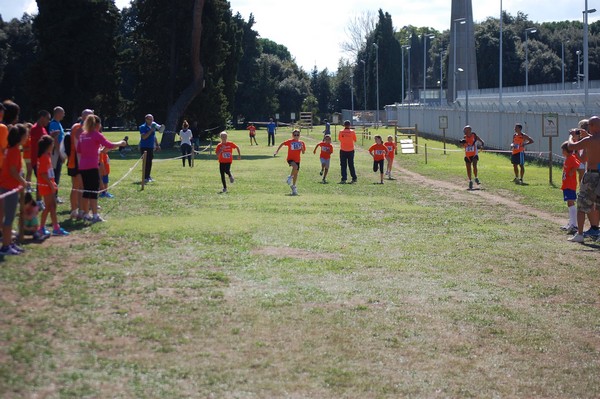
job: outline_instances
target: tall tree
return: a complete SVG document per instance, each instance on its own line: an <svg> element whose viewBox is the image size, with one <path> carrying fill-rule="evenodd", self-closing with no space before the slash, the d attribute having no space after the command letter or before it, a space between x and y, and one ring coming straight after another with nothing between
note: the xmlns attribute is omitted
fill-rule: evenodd
<svg viewBox="0 0 600 399"><path fill-rule="evenodd" d="M116 41L120 16L113 0L73 0L68 2L61 0L37 0L39 14L35 17L33 26L40 50L39 61L33 66L32 85L35 89L30 93L33 106L37 108L48 108L61 103L70 117L75 118L83 108L94 108L97 113L105 117L115 116L118 110L118 79Z"/></svg>

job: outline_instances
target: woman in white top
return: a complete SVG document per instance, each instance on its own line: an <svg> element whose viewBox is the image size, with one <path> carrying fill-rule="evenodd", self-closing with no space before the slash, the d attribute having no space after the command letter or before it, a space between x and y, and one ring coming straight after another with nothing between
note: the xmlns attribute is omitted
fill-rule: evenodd
<svg viewBox="0 0 600 399"><path fill-rule="evenodd" d="M188 122L184 119L182 126L182 130L178 133L180 137L181 141L181 146L180 146L183 158L182 159L182 166L185 167L185 160L187 159L190 167L191 167L192 151L191 138L192 140L192 132L189 128Z"/></svg>

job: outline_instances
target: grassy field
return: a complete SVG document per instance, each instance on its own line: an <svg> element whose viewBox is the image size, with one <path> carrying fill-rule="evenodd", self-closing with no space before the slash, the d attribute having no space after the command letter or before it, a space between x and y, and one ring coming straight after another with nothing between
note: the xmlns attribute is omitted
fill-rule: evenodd
<svg viewBox="0 0 600 399"><path fill-rule="evenodd" d="M242 149L242 161L234 161L232 170L237 181L222 195L217 162L206 152L198 157L194 168L182 167L179 159L154 162L154 182L140 192L140 167L113 190L114 200L100 200L106 223L89 226L67 220L62 224L74 234L26 246L27 254L4 260L0 265L0 396L7 398L53 397L176 398L268 398L527 397L600 397L600 245L588 242L584 245L568 243L555 220L567 217L560 190L548 184L547 169L528 164L525 179L529 186L514 186L511 163L503 156L482 153L480 168L483 190L468 192L461 154L430 151L427 166L422 155L398 157L399 166L426 178L427 184L396 170L396 179L377 186L369 155L359 150L356 159L359 181L354 185L339 185L338 155L333 156L330 184L320 184L318 156L311 154L319 135L315 129L306 140L308 149L302 160L297 197L289 196L285 151L274 159L263 130L258 133L259 146L249 146L245 132L235 132L232 138ZM137 152L123 159L113 154L111 180L116 181L136 162ZM493 196L510 200L514 205L490 201ZM179 154L171 150L158 156L166 159ZM68 218L68 208L62 205L61 220ZM538 217L519 208L540 210ZM284 130L277 137L277 143L289 136ZM111 133L112 140L121 139L123 134Z"/></svg>

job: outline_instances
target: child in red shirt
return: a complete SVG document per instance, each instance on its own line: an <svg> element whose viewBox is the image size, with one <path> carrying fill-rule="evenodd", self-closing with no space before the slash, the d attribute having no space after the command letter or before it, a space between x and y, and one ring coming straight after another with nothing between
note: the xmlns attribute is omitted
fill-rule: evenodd
<svg viewBox="0 0 600 399"><path fill-rule="evenodd" d="M563 167L562 186L564 200L567 204L569 213L569 222L560 229L567 231L569 234L573 234L577 232L577 209L575 203L577 199L577 193L576 193L578 178L577 173L580 163L580 161L575 153L568 149L568 142L564 142L561 146L563 156L565 159Z"/></svg>
<svg viewBox="0 0 600 399"><path fill-rule="evenodd" d="M318 143L313 151L315 155L317 148L321 147L320 156L321 168L320 175L323 176L322 181L323 184L327 184L326 178L328 173L328 171L330 164L330 159L333 152L333 147L331 143L331 135L325 135L322 142Z"/></svg>
<svg viewBox="0 0 600 399"><path fill-rule="evenodd" d="M397 146L392 135L388 135L387 140L384 144L388 150L388 154L386 157L387 162L387 166L385 174L387 175L389 180L392 180L392 175L391 175L393 163Z"/></svg>
<svg viewBox="0 0 600 399"><path fill-rule="evenodd" d="M54 145L54 139L48 135L44 135L39 139L38 146L37 162L38 192L43 198L45 207L42 213L39 233L43 236L47 236L51 233L45 228L48 215L49 213L53 226L53 230L52 235L57 236L66 236L70 234L59 226L56 209L55 195L57 191L57 185L54 176L54 170L52 166L51 156Z"/></svg>
<svg viewBox="0 0 600 399"><path fill-rule="evenodd" d="M288 146L287 162L292 168L291 174L287 177L287 184L290 185L292 191L292 195L298 195L296 185L300 165L301 155L305 153L306 147L304 142L299 140L300 134L300 130L296 129L292 132L292 138L280 144L280 145L274 154L275 157L283 146Z"/></svg>
<svg viewBox="0 0 600 399"><path fill-rule="evenodd" d="M377 135L373 138L375 139L375 143L369 148L369 152L373 158L373 171L375 172L380 171L380 183L378 184L383 184L384 168L384 161L387 156L389 152L387 147L383 144L381 135Z"/></svg>
<svg viewBox="0 0 600 399"><path fill-rule="evenodd" d="M255 144L258 145L256 139L256 127L251 123L250 123L247 128L249 132L250 142L251 146L252 144L253 140Z"/></svg>
<svg viewBox="0 0 600 399"><path fill-rule="evenodd" d="M225 131L220 134L221 143L218 144L216 148L216 154L218 158L219 162L221 179L223 187L222 193L227 193L227 187L225 177L225 175L228 175L230 183L234 183L235 180L230 170L233 159L233 149L237 150L238 156L238 160L241 160L241 154L238 146L234 142L227 141L228 135Z"/></svg>
<svg viewBox="0 0 600 399"><path fill-rule="evenodd" d="M102 147L99 156L99 171L101 179L100 184L101 192L99 195L100 198L114 198L114 195L108 192L109 177L110 171L110 159L108 153L109 149L106 147Z"/></svg>

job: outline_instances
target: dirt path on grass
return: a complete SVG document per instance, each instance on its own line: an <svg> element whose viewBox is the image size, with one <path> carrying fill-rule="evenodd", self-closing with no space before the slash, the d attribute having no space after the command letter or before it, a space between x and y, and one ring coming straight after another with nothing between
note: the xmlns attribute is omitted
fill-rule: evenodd
<svg viewBox="0 0 600 399"><path fill-rule="evenodd" d="M560 225L564 224L564 219L556 216L552 214L518 202L513 199L489 192L482 189L466 190L466 184L460 185L452 182L433 179L401 167L394 160L394 170L398 172L395 178L399 181L414 184L424 185L437 191L441 191L443 196L458 200L473 200L473 196L477 197L493 205L501 205L513 210L517 211L522 214L526 214Z"/></svg>

